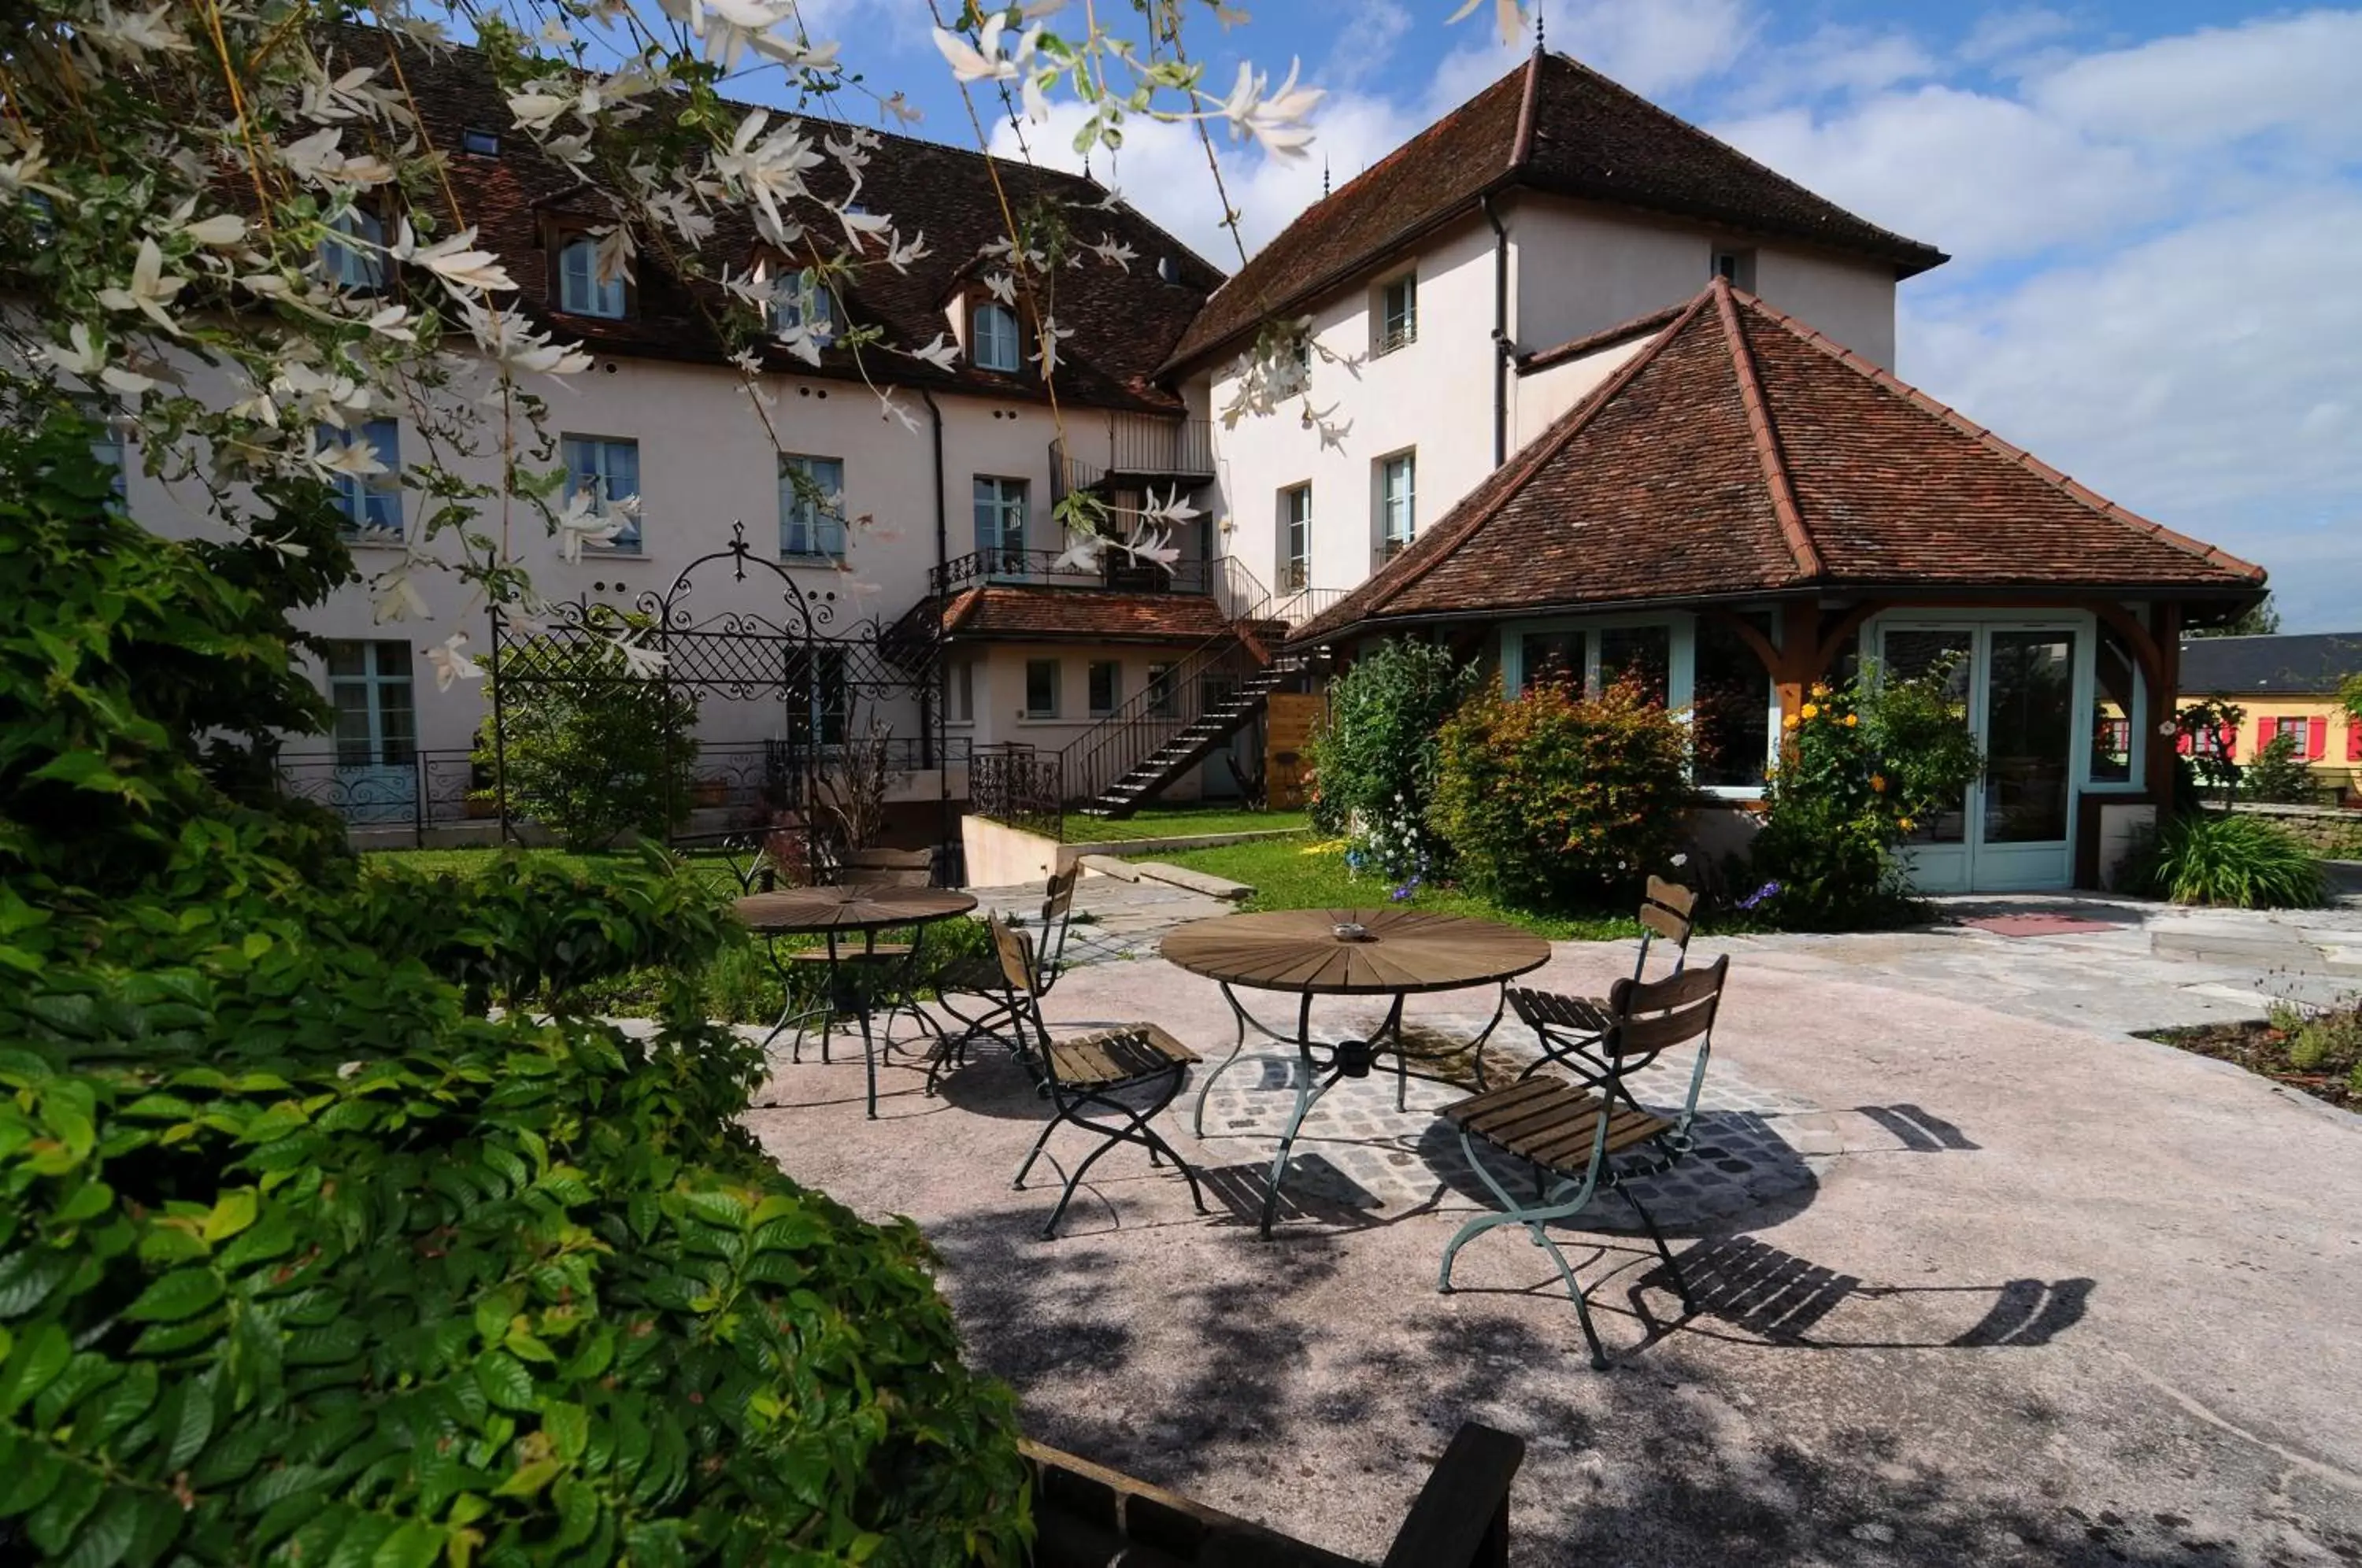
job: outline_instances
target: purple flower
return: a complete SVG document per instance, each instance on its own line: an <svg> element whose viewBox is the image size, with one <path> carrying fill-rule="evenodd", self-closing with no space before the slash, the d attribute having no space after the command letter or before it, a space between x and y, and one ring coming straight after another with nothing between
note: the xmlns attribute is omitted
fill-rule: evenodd
<svg viewBox="0 0 2362 1568"><path fill-rule="evenodd" d="M1390 897L1392 901L1397 902L1406 901L1413 896L1420 884L1420 878L1414 876L1392 890Z"/></svg>
<svg viewBox="0 0 2362 1568"><path fill-rule="evenodd" d="M1781 891L1781 885L1775 880L1766 882L1753 893L1738 902L1736 908L1744 911L1751 911Z"/></svg>

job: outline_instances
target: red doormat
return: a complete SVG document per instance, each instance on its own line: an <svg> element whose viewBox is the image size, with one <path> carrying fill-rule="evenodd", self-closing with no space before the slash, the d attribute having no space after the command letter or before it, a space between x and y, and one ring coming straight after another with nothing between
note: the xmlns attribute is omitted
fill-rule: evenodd
<svg viewBox="0 0 2362 1568"><path fill-rule="evenodd" d="M1966 926L2006 936L2034 936L2117 930L2116 922L2063 914L2033 913L1974 918L1959 922Z"/></svg>

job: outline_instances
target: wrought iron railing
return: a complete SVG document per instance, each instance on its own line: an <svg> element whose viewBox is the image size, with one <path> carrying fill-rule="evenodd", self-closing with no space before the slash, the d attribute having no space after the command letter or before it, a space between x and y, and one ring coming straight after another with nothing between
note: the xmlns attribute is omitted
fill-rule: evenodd
<svg viewBox="0 0 2362 1568"><path fill-rule="evenodd" d="M1071 491L1088 490L1110 481L1136 480L1143 484L1190 488L1216 478L1211 421L1110 413L1102 426L1070 420L1062 436L1049 445L1054 502Z"/></svg>
<svg viewBox="0 0 2362 1568"><path fill-rule="evenodd" d="M982 583L1156 592L1207 593L1213 575L1212 564L1200 560L1182 560L1164 565L1137 560L1111 546L1091 566L1073 566L1057 551L1008 548L987 549L955 558L940 568L930 568L929 591L936 596Z"/></svg>
<svg viewBox="0 0 2362 1568"><path fill-rule="evenodd" d="M969 809L977 815L1061 839L1065 799L1058 753L1044 753L1032 745L1010 743L976 749L968 761Z"/></svg>

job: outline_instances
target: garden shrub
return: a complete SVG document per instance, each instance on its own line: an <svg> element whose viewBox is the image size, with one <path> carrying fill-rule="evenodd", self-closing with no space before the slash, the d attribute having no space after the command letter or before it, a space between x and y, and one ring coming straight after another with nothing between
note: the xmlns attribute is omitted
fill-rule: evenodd
<svg viewBox="0 0 2362 1568"><path fill-rule="evenodd" d="M1647 872L1665 867L1680 835L1680 812L1691 794L1686 779L1688 729L1632 682L1619 682L1591 698L1564 681L1542 681L1514 698L1488 689L1467 701L1440 732L1437 785L1429 819L1466 881L1511 903L1543 909L1597 903L1630 891Z"/></svg>
<svg viewBox="0 0 2362 1568"><path fill-rule="evenodd" d="M1415 639L1389 639L1363 655L1329 686L1329 713L1308 745L1308 806L1315 825L1327 834L1353 835L1349 856L1355 867L1395 878L1419 878L1433 869L1435 848L1426 823L1437 778L1438 734L1479 680L1479 672L1437 644Z"/></svg>
<svg viewBox="0 0 2362 1568"><path fill-rule="evenodd" d="M503 752L499 759L480 740L478 764L504 769L510 810L540 822L574 850L604 849L628 832L660 840L687 819L693 804L698 705L693 693L655 679L634 679L622 654L606 636L547 635L503 648L493 680L502 715Z"/></svg>
<svg viewBox="0 0 2362 1568"><path fill-rule="evenodd" d="M2316 801L2317 791L2312 771L2303 757L2294 734L2278 734L2259 747L2251 762L2243 769L2239 791L2243 799L2268 803L2308 804Z"/></svg>
<svg viewBox="0 0 2362 1568"><path fill-rule="evenodd" d="M2180 814L2162 824L2136 869L2136 885L2175 902L2246 908L2311 908L2323 902L2324 886L2321 867L2308 847L2269 820L2247 813L2202 812Z"/></svg>
<svg viewBox="0 0 2362 1568"><path fill-rule="evenodd" d="M1750 849L1751 871L1760 885L1742 904L1782 924L1826 929L1893 922L1909 911L1909 889L1901 851L1914 831L1946 811L1957 811L1982 766L1959 700L1947 690L1945 670L1905 679L1868 668L1843 685L1815 684L1797 713L1783 721L1783 752L1765 792L1765 818Z"/></svg>
<svg viewBox="0 0 2362 1568"><path fill-rule="evenodd" d="M761 1053L674 986L644 1038L578 1014L481 1010L478 995L503 987L565 997L624 962L686 962L711 947L720 916L657 860L570 879L520 875L452 884L361 872L331 823L268 792L268 731L317 725L322 705L292 665L286 611L324 592L342 556L326 508L293 493L273 533L313 552L291 568L259 544L164 543L108 512L86 432L61 419L42 432L0 431L0 1562L230 1563L749 1562L1017 1563L1031 1526L1009 1395L966 1366L924 1243L906 1222L877 1227L781 1176L735 1120L764 1067Z"/></svg>

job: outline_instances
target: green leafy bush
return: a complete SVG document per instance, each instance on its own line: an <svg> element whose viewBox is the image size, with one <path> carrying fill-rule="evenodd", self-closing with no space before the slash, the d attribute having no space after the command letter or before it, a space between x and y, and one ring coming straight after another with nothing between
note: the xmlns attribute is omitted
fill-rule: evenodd
<svg viewBox="0 0 2362 1568"><path fill-rule="evenodd" d="M535 819L558 834L568 849L593 850L609 846L628 832L660 840L687 819L693 803L698 706L694 694L657 679L635 679L610 637L551 634L504 648L493 679L503 718L504 757L497 759L486 741L479 739L478 764L504 769L511 811Z"/></svg>
<svg viewBox="0 0 2362 1568"><path fill-rule="evenodd" d="M1686 781L1687 730L1676 717L1646 699L1636 683L1620 682L1590 699L1566 682L1543 681L1513 699L1488 689L1469 699L1440 731L1438 780L1429 818L1470 884L1513 903L1545 909L1596 903L1631 889L1647 872L1665 867L1680 833L1680 813L1691 792Z"/></svg>
<svg viewBox="0 0 2362 1568"><path fill-rule="evenodd" d="M333 579L253 545L166 544L108 513L83 430L62 419L38 432L0 431L0 1561L106 1563L719 1562L1017 1563L1031 1526L1009 1395L966 1367L923 1242L907 1223L876 1227L782 1177L736 1121L765 1063L743 1036L705 1023L686 982L671 987L640 1037L558 1009L482 1010L495 990L576 999L624 963L693 963L723 929L714 904L657 859L575 880L525 876L455 884L361 873L332 825L270 793L265 731L317 721L321 703L292 668L285 614ZM339 559L326 510L293 492L277 536Z"/></svg>
<svg viewBox="0 0 2362 1568"><path fill-rule="evenodd" d="M2259 748L2241 777L2239 792L2243 798L2260 802L2304 804L2314 802L2318 793L2312 770L2302 757L2296 736L2285 733L2275 735Z"/></svg>
<svg viewBox="0 0 2362 1568"><path fill-rule="evenodd" d="M2310 908L2322 903L2325 889L2320 866L2307 847L2268 820L2253 814L2193 812L2174 817L2162 825L2137 869L2137 885L2176 902L2247 908Z"/></svg>
<svg viewBox="0 0 2362 1568"><path fill-rule="evenodd" d="M1753 874L1761 885L1744 905L1782 924L1829 929L1891 922L1907 911L1909 891L1901 850L1913 833L1948 811L1956 812L1982 767L1959 699L1949 690L1944 669L1907 679L1868 669L1842 686L1814 685L1797 713L1784 721L1782 756L1766 790L1764 821L1749 850Z"/></svg>
<svg viewBox="0 0 2362 1568"><path fill-rule="evenodd" d="M1434 849L1425 825L1437 778L1439 731L1476 685L1480 674L1439 645L1414 639L1391 639L1364 654L1330 685L1328 718L1308 745L1308 807L1317 827L1331 834L1352 834L1354 864L1391 877L1420 876L1431 869Z"/></svg>

